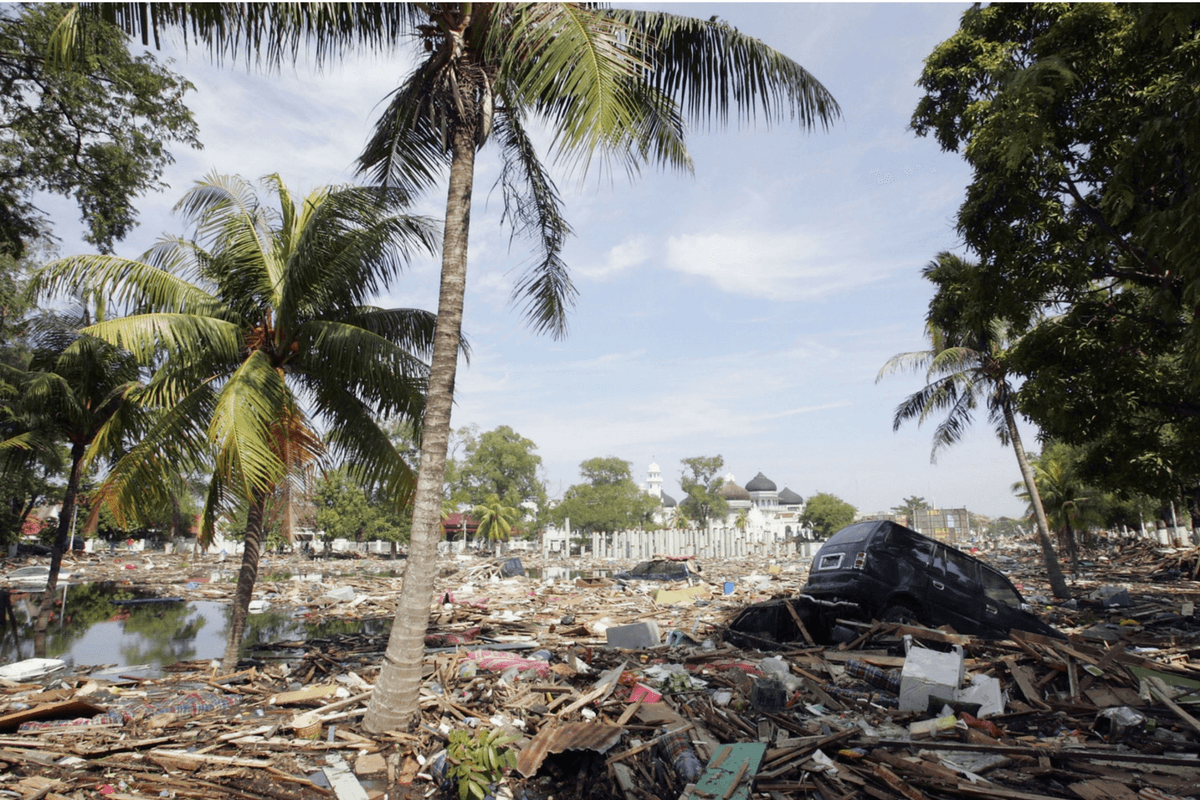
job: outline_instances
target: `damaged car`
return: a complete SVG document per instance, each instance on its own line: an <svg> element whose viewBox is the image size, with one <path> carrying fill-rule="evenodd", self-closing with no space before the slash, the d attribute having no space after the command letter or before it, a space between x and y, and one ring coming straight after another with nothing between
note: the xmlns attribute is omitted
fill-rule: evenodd
<svg viewBox="0 0 1200 800"><path fill-rule="evenodd" d="M932 627L947 625L957 632L989 639L1006 638L1013 629L1061 639L1065 637L1032 613L1011 581L993 567L946 544L889 521L868 521L851 525L835 533L815 555L801 597L775 602L777 609L744 610L729 627L752 635L783 641L800 639L798 623L805 625L814 639L829 642L838 619L914 623Z"/></svg>

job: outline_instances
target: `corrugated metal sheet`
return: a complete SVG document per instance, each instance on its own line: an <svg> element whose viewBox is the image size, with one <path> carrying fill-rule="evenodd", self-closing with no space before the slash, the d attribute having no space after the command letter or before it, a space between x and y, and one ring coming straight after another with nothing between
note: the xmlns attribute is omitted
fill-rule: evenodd
<svg viewBox="0 0 1200 800"><path fill-rule="evenodd" d="M582 722L543 727L530 743L520 752L517 762L517 770L526 778L532 777L540 767L547 755L560 753L570 750L590 750L603 754L618 742L623 732L624 727L593 722Z"/></svg>

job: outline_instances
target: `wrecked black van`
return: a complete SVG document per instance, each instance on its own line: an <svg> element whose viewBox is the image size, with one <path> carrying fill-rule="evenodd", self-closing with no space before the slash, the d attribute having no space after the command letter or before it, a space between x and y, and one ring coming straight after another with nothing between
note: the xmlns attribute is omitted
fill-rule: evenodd
<svg viewBox="0 0 1200 800"><path fill-rule="evenodd" d="M1003 638L1013 629L1062 638L1060 634L1028 610L1020 594L1010 580L993 567L946 544L890 521L868 521L851 525L835 533L814 556L807 585L801 591L817 599L849 601L860 607L865 618L893 622L915 621L933 627L949 624L958 632L992 639Z"/></svg>
<svg viewBox="0 0 1200 800"><path fill-rule="evenodd" d="M959 633L1000 640L1016 629L1061 639L1065 637L1029 611L1012 582L993 567L946 544L889 521L868 521L851 525L835 533L814 556L808 580L799 598L773 602L779 607L747 608L730 623L729 629L776 641L795 640L801 636L795 620L800 619L817 641L828 641L837 619L916 623L931 627L949 625Z"/></svg>

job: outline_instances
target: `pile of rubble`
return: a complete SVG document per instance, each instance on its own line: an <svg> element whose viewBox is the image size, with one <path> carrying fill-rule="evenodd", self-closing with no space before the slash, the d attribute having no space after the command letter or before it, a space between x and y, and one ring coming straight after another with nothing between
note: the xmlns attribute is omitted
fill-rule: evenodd
<svg viewBox="0 0 1200 800"><path fill-rule="evenodd" d="M507 577L502 565L475 561L446 563L428 635L419 726L372 736L359 724L386 646L386 634L363 633L254 647L237 674L218 676L209 661L175 664L163 678L141 679L84 671L24 683L0 679L0 797L40 798L338 798L344 800L457 796L454 741L458 731L501 732L514 761L490 790L493 797L645 800L779 798L1057 798L1162 800L1200 796L1200 623L1193 614L1200 587L1187 573L1197 554L1136 544L1085 563L1073 586L1077 599L1064 604L1047 601L1033 562L1005 568L1067 639L1015 632L997 642L909 625L845 622L855 635L829 647L797 639L751 643L727 625L750 602L794 595L803 584L807 566L734 563L704 565L710 583L626 583L599 576L562 579ZM328 604L333 614L393 615L399 577L347 578L354 599ZM329 595L331 587L300 589L281 581L261 588L282 603ZM219 591L216 584L187 591Z"/></svg>

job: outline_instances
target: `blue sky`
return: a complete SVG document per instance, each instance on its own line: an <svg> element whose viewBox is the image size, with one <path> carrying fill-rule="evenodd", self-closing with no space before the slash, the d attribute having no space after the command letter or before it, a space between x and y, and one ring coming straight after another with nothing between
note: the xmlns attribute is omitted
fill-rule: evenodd
<svg viewBox="0 0 1200 800"><path fill-rule="evenodd" d="M955 30L966 4L740 3L651 6L700 17L719 16L798 61L826 85L842 106L843 118L826 131L803 133L794 126L694 130L689 141L695 175L646 171L636 182L594 172L582 180L561 170L558 181L576 234L565 251L579 294L565 341L534 335L507 299L532 250L501 227L496 150L485 147L478 160L464 326L473 346L473 361L460 369L453 424L487 430L506 424L537 444L551 497L579 481L578 464L590 457L612 455L632 462L636 480L644 480L651 460L662 466L665 492L679 498L680 458L718 455L743 486L758 472L804 496L829 491L865 511L885 510L911 495L993 516L1022 514L1024 505L1009 488L1020 478L1011 449L1002 447L982 416L964 441L930 463L931 426L891 430L894 407L923 383L918 376L875 377L891 355L923 348L923 316L932 291L919 272L939 251L957 247L952 221L970 174L961 159L908 131L923 59ZM278 171L294 192L353 179L352 166L386 95L408 70L408 56L362 57L318 73L303 66L273 76L247 72L241 64L215 67L197 50L175 53L175 67L198 87L187 99L200 124L201 151L175 150L177 161L164 178L171 187L140 202L142 224L117 252L136 257L162 232L185 232L169 210L191 183L212 171L255 177ZM438 271L433 259L417 262L380 304L435 309ZM48 199L64 254L84 251L73 206ZM415 211L441 217L444 187L420 200ZM1026 448L1037 451L1033 428L1025 427Z"/></svg>

